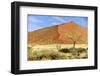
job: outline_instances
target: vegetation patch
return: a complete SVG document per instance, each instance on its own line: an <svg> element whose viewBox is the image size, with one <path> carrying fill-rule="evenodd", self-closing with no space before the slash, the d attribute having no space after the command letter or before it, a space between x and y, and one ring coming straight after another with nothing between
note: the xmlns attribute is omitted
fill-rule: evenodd
<svg viewBox="0 0 100 76"><path fill-rule="evenodd" d="M61 46L59 45L55 46L57 47L57 50L47 49L40 49L42 50L37 49L37 51L35 48L35 51L32 47L28 47L28 60L31 61L36 60L34 61L41 60L56 60L69 59L84 59L88 58L88 56L87 52L88 48L61 48Z"/></svg>

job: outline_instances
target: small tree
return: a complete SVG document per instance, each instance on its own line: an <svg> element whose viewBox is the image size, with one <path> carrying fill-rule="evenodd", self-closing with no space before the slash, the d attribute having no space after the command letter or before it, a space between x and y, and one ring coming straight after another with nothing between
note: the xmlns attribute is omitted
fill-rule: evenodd
<svg viewBox="0 0 100 76"><path fill-rule="evenodd" d="M66 38L71 40L73 45L73 49L75 49L76 42L77 43L81 41L82 41L82 37L84 32L83 33L83 29L80 25L76 24L72 24L71 27L68 27L67 32L65 36L68 37Z"/></svg>
<svg viewBox="0 0 100 76"><path fill-rule="evenodd" d="M72 36L76 34L74 32L73 35L67 35L68 38L72 41L73 45L73 49L75 49L75 46L78 41L80 41L80 40L82 36L82 34L75 36L77 37Z"/></svg>

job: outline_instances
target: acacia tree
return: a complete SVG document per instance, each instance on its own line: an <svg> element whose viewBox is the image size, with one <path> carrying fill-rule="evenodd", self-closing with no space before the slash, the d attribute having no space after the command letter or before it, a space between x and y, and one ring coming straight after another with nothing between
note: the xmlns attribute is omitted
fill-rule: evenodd
<svg viewBox="0 0 100 76"><path fill-rule="evenodd" d="M70 27L72 28L68 28L67 33L66 35L68 39L70 39L73 45L73 49L75 49L76 42L77 43L81 41L83 41L82 38L83 34L82 29L81 27Z"/></svg>
<svg viewBox="0 0 100 76"><path fill-rule="evenodd" d="M77 35L74 31L73 33L71 32L69 33L72 33L66 36L72 41L73 45L73 49L74 49L77 42L79 42L82 36L82 34Z"/></svg>

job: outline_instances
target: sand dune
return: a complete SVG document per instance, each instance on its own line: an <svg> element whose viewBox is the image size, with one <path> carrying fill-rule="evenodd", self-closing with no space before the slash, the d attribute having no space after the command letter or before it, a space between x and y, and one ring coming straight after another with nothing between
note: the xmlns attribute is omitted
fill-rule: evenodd
<svg viewBox="0 0 100 76"><path fill-rule="evenodd" d="M72 44L73 43L72 40L67 36L72 36L72 34L74 38L75 36L75 38L79 36L80 35L82 35L79 41L77 41L77 44L87 44L88 36L87 30L88 32L87 28L83 27L80 25L74 22L69 22L67 23L62 24L58 25L56 25L49 27L45 27L47 28L40 29L30 32L28 32L28 43L31 44L44 44L42 45L49 44Z"/></svg>

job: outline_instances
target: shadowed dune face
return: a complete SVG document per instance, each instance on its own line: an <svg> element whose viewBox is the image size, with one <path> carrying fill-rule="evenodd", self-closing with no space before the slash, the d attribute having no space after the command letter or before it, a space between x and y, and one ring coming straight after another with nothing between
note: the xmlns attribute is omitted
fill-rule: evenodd
<svg viewBox="0 0 100 76"><path fill-rule="evenodd" d="M61 44L59 43L64 44L72 44L73 43L71 39L68 37L74 37L74 39L79 39L76 37L80 36L80 40L76 42L78 43L76 44L87 44L88 40L87 42L88 38L88 33L86 32L88 32L87 28L85 28L74 22L68 22L70 23L59 24L61 25L56 25L49 27L41 29L36 30L31 32L28 32L28 43L31 44Z"/></svg>
<svg viewBox="0 0 100 76"><path fill-rule="evenodd" d="M74 22L69 22L71 23L66 23L59 25L58 24L58 29L59 35L60 33L59 39L63 41L63 43L72 44L73 43L72 40L67 36L73 37L75 40L78 39L78 38L81 34L80 40L76 42L79 44L86 44L87 42L87 28L85 28Z"/></svg>

